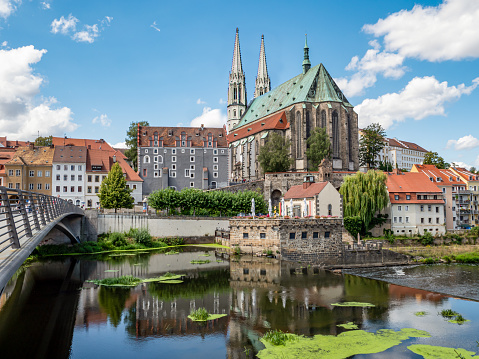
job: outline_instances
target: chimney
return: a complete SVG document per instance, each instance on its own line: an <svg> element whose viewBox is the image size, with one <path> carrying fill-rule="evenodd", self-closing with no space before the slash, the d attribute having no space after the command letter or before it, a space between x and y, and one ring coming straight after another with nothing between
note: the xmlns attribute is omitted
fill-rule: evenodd
<svg viewBox="0 0 479 359"><path fill-rule="evenodd" d="M204 124L201 124L200 126L200 130L201 132L204 128Z"/></svg>
<svg viewBox="0 0 479 359"><path fill-rule="evenodd" d="M34 150L34 143L29 143L29 149Z"/></svg>
<svg viewBox="0 0 479 359"><path fill-rule="evenodd" d="M303 183L303 189L306 189L311 186L312 183L314 183L314 176L310 175L306 175L304 178Z"/></svg>
<svg viewBox="0 0 479 359"><path fill-rule="evenodd" d="M403 174L402 171L397 168L394 168L392 172L393 174L397 175L401 175Z"/></svg>

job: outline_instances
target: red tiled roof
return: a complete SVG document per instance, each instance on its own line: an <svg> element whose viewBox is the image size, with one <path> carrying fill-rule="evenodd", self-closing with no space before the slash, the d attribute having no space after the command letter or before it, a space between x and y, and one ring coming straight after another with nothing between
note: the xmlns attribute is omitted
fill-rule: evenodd
<svg viewBox="0 0 479 359"><path fill-rule="evenodd" d="M477 181L479 176L479 175L471 172L464 168L460 167L454 167L455 172L457 172L462 179L466 181ZM471 177L472 177L472 179L468 179Z"/></svg>
<svg viewBox="0 0 479 359"><path fill-rule="evenodd" d="M180 141L180 135L185 134L188 141L191 141L191 146L186 147L207 147L203 144L208 141L208 136L211 132L213 142L216 142L216 147L227 147L226 132L225 127L221 128L191 127L163 127L139 126L139 147L150 147L150 141L153 141L155 132L158 134L158 141L163 141L163 147L177 147L176 141Z"/></svg>
<svg viewBox="0 0 479 359"><path fill-rule="evenodd" d="M87 148L83 146L54 146L54 153L53 162L76 163L86 163L87 157Z"/></svg>
<svg viewBox="0 0 479 359"><path fill-rule="evenodd" d="M455 173L450 170L439 169L434 165L422 165L416 164L412 167L417 169L421 173L422 173L429 178L433 178L435 184L439 186L452 186L465 185L461 178ZM442 179L438 182L438 178Z"/></svg>
<svg viewBox="0 0 479 359"><path fill-rule="evenodd" d="M126 180L129 181L144 182L139 176L128 164L124 158L120 156L121 152L117 151L113 152L104 150L99 150L89 149L86 166L86 172L103 173L108 173L111 169L114 163L113 156L116 156L116 160L122 168L122 172L126 175ZM102 166L102 169L98 171L97 170L93 171L91 166Z"/></svg>
<svg viewBox="0 0 479 359"><path fill-rule="evenodd" d="M304 189L302 184L300 185L293 186L288 190L284 196L284 200L291 199L305 198L309 198L313 197L321 192L328 183L329 182L320 182L318 183L312 183L308 188Z"/></svg>
<svg viewBox="0 0 479 359"><path fill-rule="evenodd" d="M4 175L5 173L5 163L9 162L13 157L15 154L15 149L9 148L0 148L0 175Z"/></svg>
<svg viewBox="0 0 479 359"><path fill-rule="evenodd" d="M427 150L416 144L411 142L403 141L401 139L401 143L405 144L407 147L409 149L422 152L428 152Z"/></svg>
<svg viewBox="0 0 479 359"><path fill-rule="evenodd" d="M86 149L100 150L112 152L116 152L116 150L111 147L106 141L102 139L98 140L90 139L79 139L71 138L57 137L53 137L52 142L54 146L82 146L88 148ZM127 158L122 154L121 154L122 158Z"/></svg>
<svg viewBox="0 0 479 359"><path fill-rule="evenodd" d="M22 146L27 146L31 143L29 141L7 140L7 137L5 136L1 137L0 138L0 149L1 147L8 148L16 148Z"/></svg>
<svg viewBox="0 0 479 359"><path fill-rule="evenodd" d="M143 182L143 178L142 180L139 175L130 167L124 158L120 157L117 156L117 161L120 165L122 168L123 173L126 173L126 180L129 181Z"/></svg>
<svg viewBox="0 0 479 359"><path fill-rule="evenodd" d="M286 118L285 112L283 111L258 120L254 122L241 127L236 130L231 132L228 136L228 143L253 135L264 130L283 130L289 128L289 123Z"/></svg>
<svg viewBox="0 0 479 359"><path fill-rule="evenodd" d="M387 178L387 190L388 188L390 202L398 204L403 203L439 204L443 204L444 202L442 198L442 191L422 173L414 172L407 172L399 175L393 174L389 174ZM423 199L417 200L417 194L437 195L440 199L429 199L425 200ZM410 195L410 199L406 200L406 195ZM398 199L394 198L398 195Z"/></svg>

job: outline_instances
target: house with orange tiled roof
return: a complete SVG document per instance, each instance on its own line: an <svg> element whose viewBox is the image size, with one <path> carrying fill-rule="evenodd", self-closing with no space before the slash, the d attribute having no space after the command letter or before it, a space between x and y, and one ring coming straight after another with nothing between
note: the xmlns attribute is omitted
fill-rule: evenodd
<svg viewBox="0 0 479 359"><path fill-rule="evenodd" d="M460 167L451 167L448 169L457 174L466 184L466 190L460 190L457 196L459 212L459 218L461 227L466 228L471 228L479 225L479 210L478 206L479 200L479 175L471 172L464 168Z"/></svg>
<svg viewBox="0 0 479 359"><path fill-rule="evenodd" d="M11 148L0 148L0 186L4 186L6 185L5 178L6 180L6 175L5 164L11 160L15 154L15 149Z"/></svg>
<svg viewBox="0 0 479 359"><path fill-rule="evenodd" d="M301 217L310 216L329 216L342 217L342 198L338 191L329 181L315 183L314 176L309 174L304 176L303 184L299 185L291 186L289 190L285 193L284 197L287 214Z"/></svg>
<svg viewBox="0 0 479 359"><path fill-rule="evenodd" d="M418 234L422 235L426 232L430 232L434 236L444 235L446 231L445 194L432 182L423 173L394 171L394 173L389 173L387 179L387 187L390 205L388 214L391 220L391 230L394 235L403 236L410 236Z"/></svg>
<svg viewBox="0 0 479 359"><path fill-rule="evenodd" d="M445 201L446 229L449 230L456 230L461 228L463 224L460 219L460 213L459 208L460 202L459 197L466 189L467 184L461 178L458 174L449 169L439 169L433 165L420 165L416 164L411 168L411 172L417 172L421 173L439 188L443 193Z"/></svg>
<svg viewBox="0 0 479 359"><path fill-rule="evenodd" d="M210 189L228 186L228 148L225 128L207 128L202 125L198 127L168 127L138 126L138 173L143 181L143 196L147 196L154 191L167 188L174 188L178 190L185 188Z"/></svg>

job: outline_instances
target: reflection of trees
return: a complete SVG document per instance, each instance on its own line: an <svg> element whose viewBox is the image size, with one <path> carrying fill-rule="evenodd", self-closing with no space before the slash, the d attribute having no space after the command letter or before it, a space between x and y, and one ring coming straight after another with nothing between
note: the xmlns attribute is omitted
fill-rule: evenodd
<svg viewBox="0 0 479 359"><path fill-rule="evenodd" d="M183 283L179 284L171 284L149 283L148 288L149 293L154 297L164 301L170 301L176 298L185 298L190 299L202 297L208 293L229 291L229 270L216 270L214 271L210 271L198 272L198 276L194 278L185 278Z"/></svg>
<svg viewBox="0 0 479 359"><path fill-rule="evenodd" d="M99 303L102 309L107 315L112 325L116 327L120 324L121 318L122 313L125 306L126 301L130 296L130 288L117 288L105 287L101 286L99 291L98 298Z"/></svg>

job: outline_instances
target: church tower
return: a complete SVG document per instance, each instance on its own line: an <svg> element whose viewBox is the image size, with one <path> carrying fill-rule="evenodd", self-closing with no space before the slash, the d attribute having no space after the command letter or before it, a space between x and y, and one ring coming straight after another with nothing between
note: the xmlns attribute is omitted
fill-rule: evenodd
<svg viewBox="0 0 479 359"><path fill-rule="evenodd" d="M271 86L267 68L265 51L264 42L264 34L261 38L260 55L259 60L258 71L255 84L255 89L254 98L258 97L262 95L271 90Z"/></svg>
<svg viewBox="0 0 479 359"><path fill-rule="evenodd" d="M246 112L247 102L245 81L245 77L242 66L240 49L239 38L239 31L236 27L236 33L233 58L232 66L229 78L228 103L227 104L228 118L227 125L229 133L235 125L239 123L241 116Z"/></svg>
<svg viewBox="0 0 479 359"><path fill-rule="evenodd" d="M309 59L309 48L307 42L307 35L305 35L305 39L304 54L304 59L302 64L303 70L303 74L307 74L306 73L311 67L311 63Z"/></svg>

